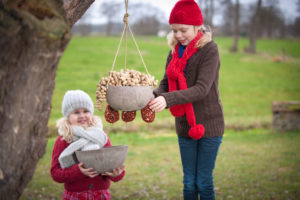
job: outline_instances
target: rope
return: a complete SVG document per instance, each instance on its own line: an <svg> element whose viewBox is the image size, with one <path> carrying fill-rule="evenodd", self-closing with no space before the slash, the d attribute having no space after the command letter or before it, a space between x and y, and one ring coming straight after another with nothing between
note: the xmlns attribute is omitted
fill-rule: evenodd
<svg viewBox="0 0 300 200"><path fill-rule="evenodd" d="M149 75L149 73L144 61L141 53L138 46L132 31L129 25L128 21L129 16L128 9L128 0L125 0L125 13L123 17L124 27L119 43L115 56L113 62L111 70L112 72L115 66L115 63L119 52L122 41L125 34L125 50L124 67L126 71L127 69L126 65L127 61L127 31L129 30L130 33L136 47L141 59L145 69L148 75ZM111 74L113 73L109 73L109 79L107 85L107 89L111 78Z"/></svg>
<svg viewBox="0 0 300 200"><path fill-rule="evenodd" d="M112 70L111 68L112 71L114 69L116 60L120 49L121 43L122 42L125 30L126 27L124 27L121 37L119 43L116 53L114 59L112 66Z"/></svg>
<svg viewBox="0 0 300 200"><path fill-rule="evenodd" d="M124 24L125 22L125 53L124 62L124 66L125 70L127 70L126 63L127 63L126 58L127 60L127 32L129 25L128 23L129 19L128 21L129 16L128 11L128 0L125 0L125 13L123 19Z"/></svg>
<svg viewBox="0 0 300 200"><path fill-rule="evenodd" d="M141 59L145 69L148 75L149 75L149 73L144 61L141 53L138 46L132 31L131 30L130 26L129 25L129 30L131 34L131 35L136 47Z"/></svg>
<svg viewBox="0 0 300 200"><path fill-rule="evenodd" d="M119 52L122 40L123 40L124 34L126 28L125 25L120 39L116 53L114 59L111 70L112 72L115 66L115 63ZM112 73L109 73L109 79L107 83L107 87L106 85L107 89L111 78Z"/></svg>

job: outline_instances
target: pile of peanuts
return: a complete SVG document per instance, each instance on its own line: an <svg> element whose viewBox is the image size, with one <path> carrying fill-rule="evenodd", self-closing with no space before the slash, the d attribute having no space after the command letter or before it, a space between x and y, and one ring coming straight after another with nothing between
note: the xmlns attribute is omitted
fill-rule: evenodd
<svg viewBox="0 0 300 200"><path fill-rule="evenodd" d="M154 77L149 74L144 74L138 71L134 70L128 70L130 69L125 70L121 69L120 72L112 71L109 72L109 76L105 77L102 77L98 85L97 84L96 101L96 106L100 111L102 108L102 101L106 101L106 97L107 85L118 86L153 86L153 87L157 86L158 80L155 80Z"/></svg>

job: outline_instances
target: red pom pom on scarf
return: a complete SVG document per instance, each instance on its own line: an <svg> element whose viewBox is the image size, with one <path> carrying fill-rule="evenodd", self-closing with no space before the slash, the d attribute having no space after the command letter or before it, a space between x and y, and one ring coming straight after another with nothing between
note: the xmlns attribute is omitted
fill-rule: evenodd
<svg viewBox="0 0 300 200"><path fill-rule="evenodd" d="M204 134L205 130L205 127L203 125L199 124L198 125L191 127L192 128L188 131L190 132L188 133L191 138L197 140L201 138Z"/></svg>

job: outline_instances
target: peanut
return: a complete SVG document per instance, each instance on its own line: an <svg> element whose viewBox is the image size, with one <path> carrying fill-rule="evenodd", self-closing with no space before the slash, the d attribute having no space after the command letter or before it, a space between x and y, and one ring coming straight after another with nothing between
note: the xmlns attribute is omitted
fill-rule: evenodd
<svg viewBox="0 0 300 200"><path fill-rule="evenodd" d="M105 77L102 77L98 85L97 84L96 101L96 106L100 111L102 108L102 102L106 100L107 84L114 86L151 86L156 87L158 83L158 80L155 80L154 76L153 76L149 74L145 74L135 70L128 70L130 69L125 70L121 69L120 72L112 71L109 72L109 76Z"/></svg>

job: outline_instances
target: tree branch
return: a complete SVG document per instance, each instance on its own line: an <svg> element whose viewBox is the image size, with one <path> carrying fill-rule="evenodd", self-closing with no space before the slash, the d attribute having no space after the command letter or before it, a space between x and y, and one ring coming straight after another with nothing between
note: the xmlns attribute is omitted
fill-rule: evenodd
<svg viewBox="0 0 300 200"><path fill-rule="evenodd" d="M94 1L95 0L63 0L63 7L66 13L66 17L69 22L71 25L72 26L75 24L86 11Z"/></svg>

